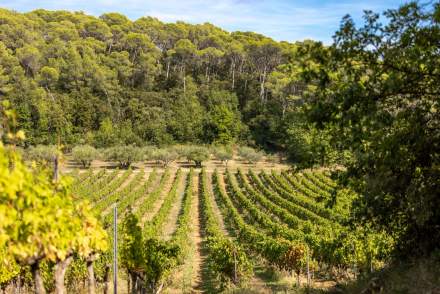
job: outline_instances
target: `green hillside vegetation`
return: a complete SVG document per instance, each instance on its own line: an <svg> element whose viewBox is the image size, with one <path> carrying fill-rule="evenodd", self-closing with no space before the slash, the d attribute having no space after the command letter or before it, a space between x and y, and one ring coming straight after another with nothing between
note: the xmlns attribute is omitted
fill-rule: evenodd
<svg viewBox="0 0 440 294"><path fill-rule="evenodd" d="M439 291L438 270L426 270L440 265L440 4L411 2L381 15L366 10L363 25L356 25L350 16L344 16L330 46L311 40L293 43L276 41L254 32L228 32L211 24L165 23L147 16L133 21L115 12L95 17L79 12L35 10L24 14L0 8L0 290L9 291L32 290L38 294L48 292L110 291L113 234L112 209L115 202L120 216L120 277L132 293L249 291L257 293L283 291L287 292L308 291L345 291L351 293L435 293Z"/></svg>

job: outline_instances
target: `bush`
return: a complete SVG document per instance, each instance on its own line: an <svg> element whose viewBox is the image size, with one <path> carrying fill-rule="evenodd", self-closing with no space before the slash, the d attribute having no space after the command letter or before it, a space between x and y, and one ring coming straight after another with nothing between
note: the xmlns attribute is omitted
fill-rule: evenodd
<svg viewBox="0 0 440 294"><path fill-rule="evenodd" d="M144 156L143 149L139 147L132 146L131 144L127 146L117 146L105 149L104 156L107 161L115 161L119 163L119 167L126 168L130 167L132 163L143 160Z"/></svg>
<svg viewBox="0 0 440 294"><path fill-rule="evenodd" d="M179 154L172 148L166 148L164 149L157 149L153 154L153 156L151 157L160 162L166 167L172 162L178 159L179 158Z"/></svg>
<svg viewBox="0 0 440 294"><path fill-rule="evenodd" d="M195 162L197 168L202 166L202 162L208 160L210 156L209 150L205 147L199 146L193 146L189 151L187 157L187 159Z"/></svg>
<svg viewBox="0 0 440 294"><path fill-rule="evenodd" d="M99 153L94 147L87 145L78 145L80 146L75 146L72 150L72 157L74 161L81 163L84 168L90 167L91 164L93 160L98 158L99 157Z"/></svg>
<svg viewBox="0 0 440 294"><path fill-rule="evenodd" d="M25 152L25 159L31 161L35 161L40 164L46 165L54 161L54 160L58 153L57 147L54 145L39 145L31 147L26 151Z"/></svg>
<svg viewBox="0 0 440 294"><path fill-rule="evenodd" d="M142 148L143 156L143 160L149 161L150 160L155 160L155 153L157 152L158 148L154 146L145 146L143 147Z"/></svg>
<svg viewBox="0 0 440 294"><path fill-rule="evenodd" d="M219 146L214 149L214 153L216 158L221 161L227 166L229 159L230 161L233 157L233 151L232 147L228 146Z"/></svg>
<svg viewBox="0 0 440 294"><path fill-rule="evenodd" d="M171 150L173 150L179 154L179 158L184 158L189 161L191 160L187 158L189 157L189 156L195 146L191 145L176 145L169 148Z"/></svg>
<svg viewBox="0 0 440 294"><path fill-rule="evenodd" d="M239 156L244 160L250 163L255 163L259 161L260 161L263 156L263 153L255 150L256 149L254 149L250 147L244 146L239 148Z"/></svg>

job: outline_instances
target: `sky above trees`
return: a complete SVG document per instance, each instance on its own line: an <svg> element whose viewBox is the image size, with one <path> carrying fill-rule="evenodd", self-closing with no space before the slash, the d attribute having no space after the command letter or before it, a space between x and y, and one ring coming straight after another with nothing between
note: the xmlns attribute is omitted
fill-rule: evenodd
<svg viewBox="0 0 440 294"><path fill-rule="evenodd" d="M163 21L172 22L179 20L191 23L197 23L210 22L230 31L240 30L257 32L271 37L277 40L293 41L307 39L321 40L325 43L331 43L333 33L337 30L341 19L345 14L350 14L357 23L361 23L362 11L368 9L378 12L391 8L395 8L405 1L399 0L378 0L362 1L344 0L340 1L322 0L299 1L285 0L185 0L122 0L98 0L94 1L86 0L43 0L39 1L29 0L0 0L0 7L16 10L21 12L25 12L40 8L58 10L80 10L96 16L106 12L118 12L126 15L133 20L143 16L154 16Z"/></svg>

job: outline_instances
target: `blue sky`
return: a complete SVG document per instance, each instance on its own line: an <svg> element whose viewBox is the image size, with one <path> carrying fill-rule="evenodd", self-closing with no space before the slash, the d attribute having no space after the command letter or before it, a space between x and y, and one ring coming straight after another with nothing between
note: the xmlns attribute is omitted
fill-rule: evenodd
<svg viewBox="0 0 440 294"><path fill-rule="evenodd" d="M70 0L0 0L0 7L16 10L21 12L25 12L40 8L55 10L59 9L81 11L97 16L107 12L119 12L134 20L142 16L154 16L163 21L170 22L181 20L191 23L198 23L209 22L219 26L229 31L239 30L244 31L252 31L266 35L278 40L294 41L308 39L320 40L326 43L331 43L333 33L338 28L341 18L347 13L351 15L357 23L361 23L362 11L368 9L378 12L397 7L406 1L390 0L378 0L362 1L344 0L340 1L320 0L298 1L288 0L187 0Z"/></svg>

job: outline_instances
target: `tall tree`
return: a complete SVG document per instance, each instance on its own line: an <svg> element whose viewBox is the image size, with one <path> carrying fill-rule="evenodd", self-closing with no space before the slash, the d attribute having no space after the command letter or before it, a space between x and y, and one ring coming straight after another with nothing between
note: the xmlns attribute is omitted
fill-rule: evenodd
<svg viewBox="0 0 440 294"><path fill-rule="evenodd" d="M386 21L381 21L379 15L370 11L366 12L364 26L357 28L350 17L345 17L335 37L334 44L329 50L323 49L315 51L317 65L306 74L316 79L318 88L312 94L309 116L315 122L328 124L334 131L333 138L353 153L354 159L349 166L347 174L356 189L363 195L355 207L357 219L369 223L392 234L397 242L397 253L407 256L411 254L428 254L440 246L440 216L439 209L440 173L439 169L440 125L439 107L440 83L440 57L438 47L440 36L440 7L438 3L424 6L413 2L385 12Z"/></svg>

